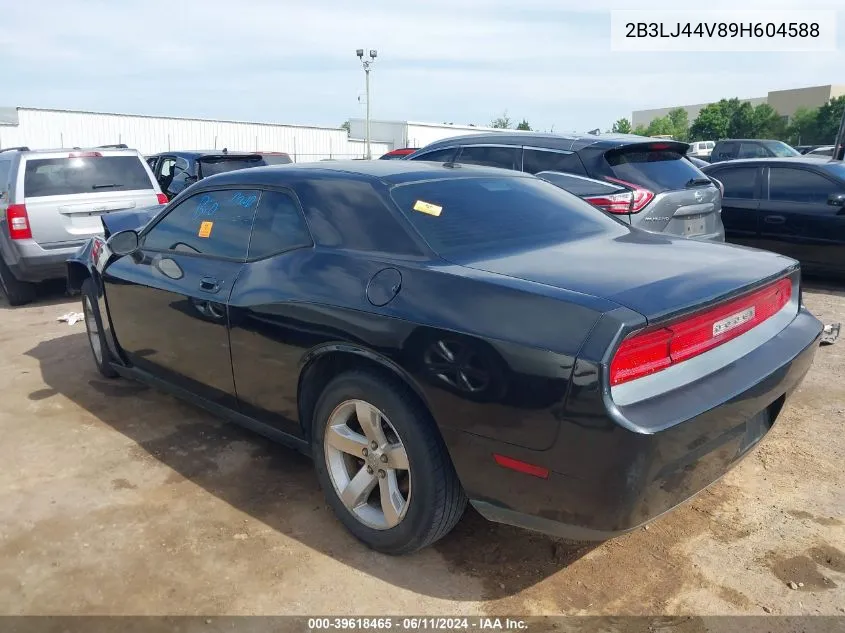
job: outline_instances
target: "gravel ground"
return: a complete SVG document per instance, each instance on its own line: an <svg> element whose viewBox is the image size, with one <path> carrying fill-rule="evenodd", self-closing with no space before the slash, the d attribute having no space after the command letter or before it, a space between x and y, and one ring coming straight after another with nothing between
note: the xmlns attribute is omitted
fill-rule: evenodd
<svg viewBox="0 0 845 633"><path fill-rule="evenodd" d="M488 523L469 511L454 533L430 549L410 557L390 558L366 550L345 532L326 507L308 460L156 391L125 381L102 380L93 367L82 323L70 326L55 319L79 305L55 292L31 306L12 310L0 300L0 382L3 394L0 415L0 614L443 614L447 615L548 614L790 614L845 615L845 339L819 350L814 367L763 444L717 485L647 528L591 549L574 551L540 535ZM805 293L805 302L823 322L845 321L844 287L814 283Z"/></svg>

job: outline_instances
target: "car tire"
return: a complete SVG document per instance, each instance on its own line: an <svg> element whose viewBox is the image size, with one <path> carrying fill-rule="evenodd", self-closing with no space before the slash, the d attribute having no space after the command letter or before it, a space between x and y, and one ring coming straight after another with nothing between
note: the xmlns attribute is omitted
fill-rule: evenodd
<svg viewBox="0 0 845 633"><path fill-rule="evenodd" d="M319 481L329 504L338 518L353 535L373 550L392 555L409 554L430 545L447 534L460 519L466 507L467 500L441 436L429 414L407 387L397 380L374 372L357 370L342 374L331 381L322 392L315 408L312 430L312 451Z"/></svg>
<svg viewBox="0 0 845 633"><path fill-rule="evenodd" d="M98 371L106 378L115 378L119 375L112 366L113 357L108 346L103 332L102 321L99 311L96 286L90 277L83 282L81 287L82 303L83 312L89 344Z"/></svg>
<svg viewBox="0 0 845 633"><path fill-rule="evenodd" d="M3 260L0 257L0 287L5 295L10 306L20 306L32 302L36 297L36 288L35 284L18 280Z"/></svg>

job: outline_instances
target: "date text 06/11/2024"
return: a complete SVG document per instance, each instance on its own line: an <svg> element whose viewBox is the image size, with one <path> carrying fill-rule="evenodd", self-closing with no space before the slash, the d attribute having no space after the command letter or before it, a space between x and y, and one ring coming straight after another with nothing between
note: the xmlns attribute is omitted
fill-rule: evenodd
<svg viewBox="0 0 845 633"><path fill-rule="evenodd" d="M526 631L528 626L526 621L518 618L482 617L405 617L401 618L385 617L318 617L308 619L307 623L308 631L346 630L350 631L359 630L373 631L378 630L410 631L433 630L465 631L482 630L497 630Z"/></svg>

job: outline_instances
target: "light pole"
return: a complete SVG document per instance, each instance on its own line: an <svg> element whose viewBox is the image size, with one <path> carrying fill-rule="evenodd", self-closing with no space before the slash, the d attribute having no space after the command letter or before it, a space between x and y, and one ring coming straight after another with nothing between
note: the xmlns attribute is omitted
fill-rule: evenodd
<svg viewBox="0 0 845 633"><path fill-rule="evenodd" d="M372 160L370 140L370 92L369 87L370 67L377 57L377 50L373 49L368 50L370 59L364 59L364 49L357 49L356 53L362 64L365 71L366 97L366 160Z"/></svg>

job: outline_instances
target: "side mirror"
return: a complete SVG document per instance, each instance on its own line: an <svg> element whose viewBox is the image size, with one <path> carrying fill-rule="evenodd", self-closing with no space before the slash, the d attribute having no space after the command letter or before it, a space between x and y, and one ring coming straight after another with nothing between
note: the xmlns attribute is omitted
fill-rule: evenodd
<svg viewBox="0 0 845 633"><path fill-rule="evenodd" d="M131 229L118 232L110 237L106 243L110 251L117 256L129 255L138 249L139 245L139 236L136 231Z"/></svg>
<svg viewBox="0 0 845 633"><path fill-rule="evenodd" d="M845 207L845 193L832 193L828 198L828 205L839 207Z"/></svg>

